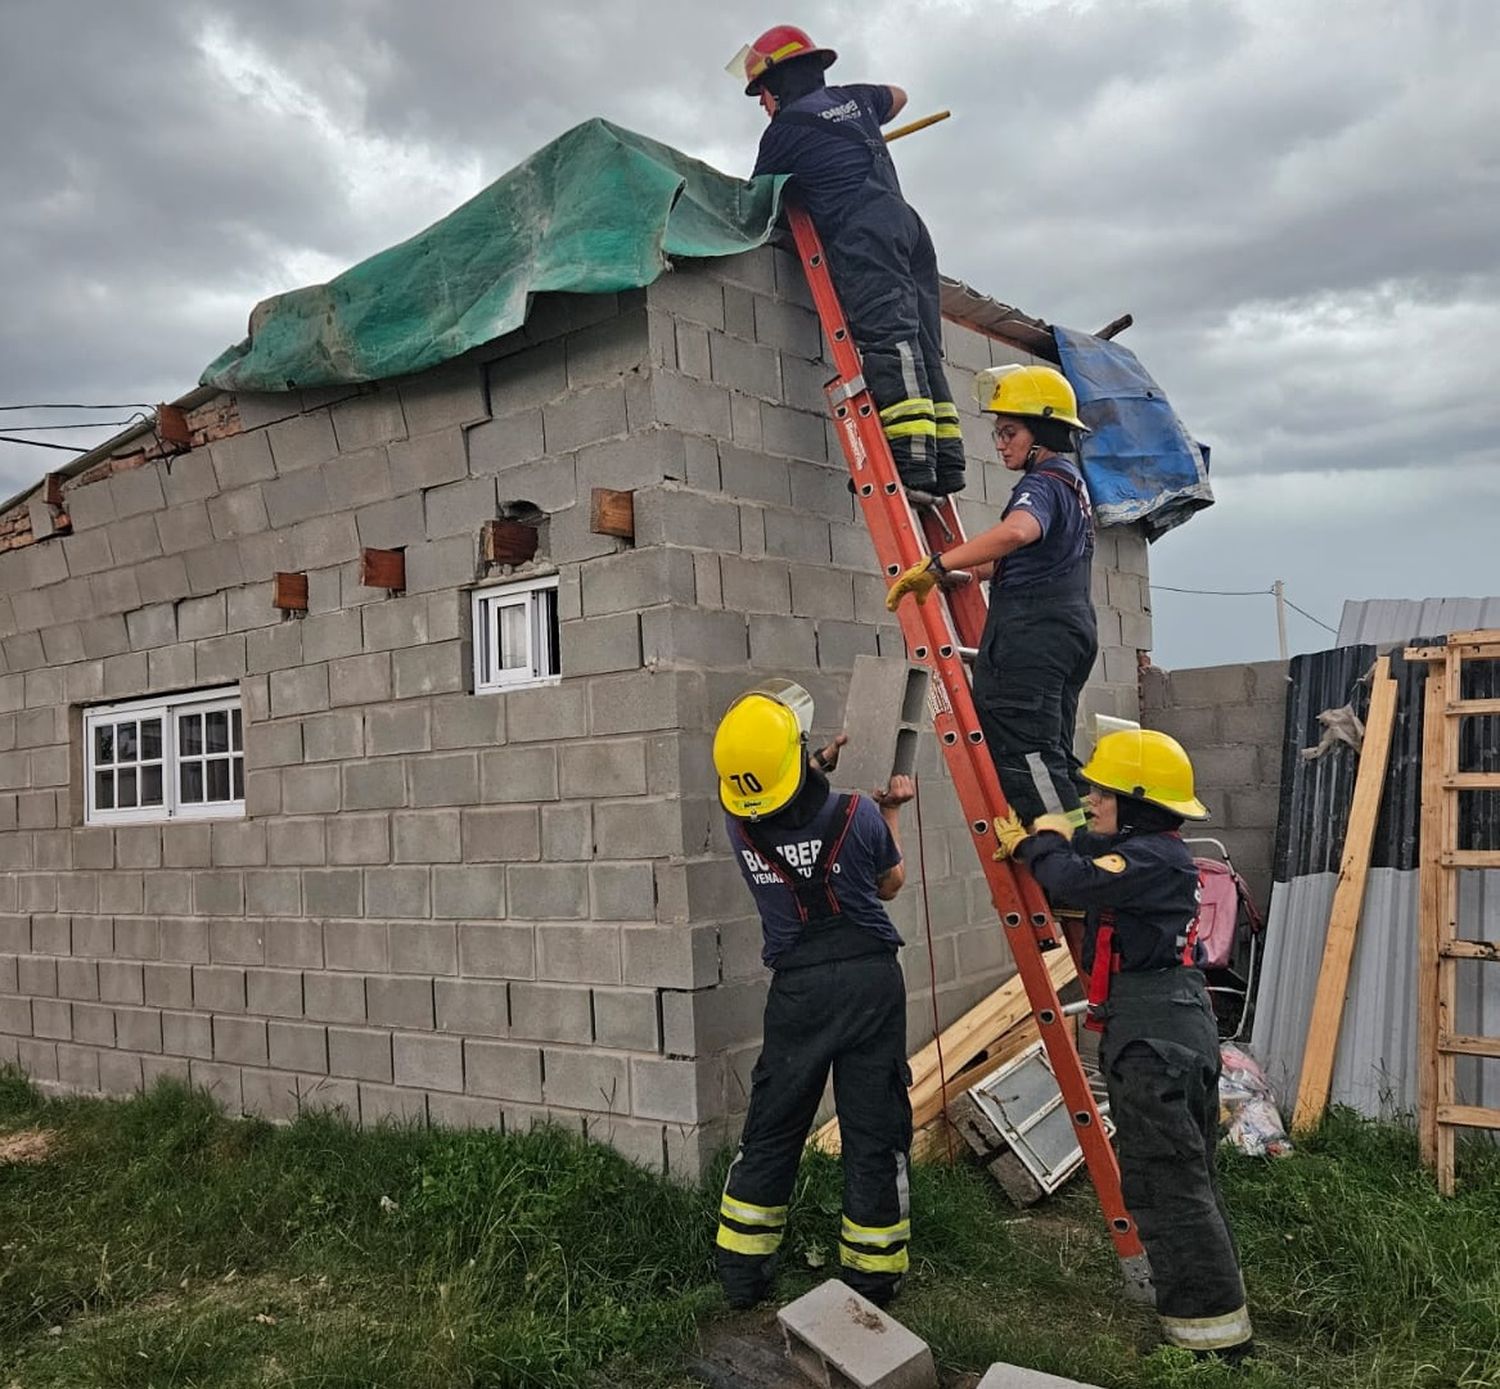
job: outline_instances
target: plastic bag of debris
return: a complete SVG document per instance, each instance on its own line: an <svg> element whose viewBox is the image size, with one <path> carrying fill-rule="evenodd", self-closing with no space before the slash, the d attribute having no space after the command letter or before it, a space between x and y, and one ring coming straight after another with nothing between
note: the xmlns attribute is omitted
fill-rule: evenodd
<svg viewBox="0 0 1500 1389"><path fill-rule="evenodd" d="M1292 1153L1292 1145L1277 1107L1272 1089L1261 1066L1249 1052L1230 1042L1221 1045L1221 1073L1219 1085L1221 1140L1250 1156L1282 1156Z"/></svg>

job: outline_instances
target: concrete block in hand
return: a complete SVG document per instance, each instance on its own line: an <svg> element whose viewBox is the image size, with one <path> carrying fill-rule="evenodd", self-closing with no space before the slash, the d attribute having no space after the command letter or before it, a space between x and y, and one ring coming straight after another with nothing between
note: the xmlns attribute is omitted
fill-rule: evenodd
<svg viewBox="0 0 1500 1389"><path fill-rule="evenodd" d="M910 775L914 768L920 732L926 723L929 676L926 668L903 661L866 656L856 656L843 725L850 738L830 779L838 786L868 792L885 788L893 774Z"/></svg>

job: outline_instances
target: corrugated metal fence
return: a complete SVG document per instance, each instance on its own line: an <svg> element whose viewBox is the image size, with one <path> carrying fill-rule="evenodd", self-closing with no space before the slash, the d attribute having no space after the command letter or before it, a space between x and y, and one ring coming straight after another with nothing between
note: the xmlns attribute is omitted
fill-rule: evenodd
<svg viewBox="0 0 1500 1389"><path fill-rule="evenodd" d="M1288 1108L1295 1096L1351 801L1358 754L1342 743L1311 762L1298 754L1323 736L1317 714L1351 702L1362 718L1368 706L1368 689L1359 682L1376 658L1375 646L1359 645L1298 657L1291 664L1273 893L1252 1045ZM1400 1116L1415 1111L1416 958L1422 723L1426 667L1406 663L1396 652L1391 671L1398 684L1398 712L1333 1077L1332 1099L1374 1116ZM1458 1032L1500 1036L1500 966L1461 962ZM1468 870L1459 875L1460 936L1500 942L1500 872ZM1500 793L1467 791L1460 796L1459 846L1500 849ZM1464 720L1459 763L1464 771L1500 770L1500 716ZM1500 1062L1468 1058L1458 1068L1460 1103L1500 1106ZM1471 664L1465 681L1464 698L1500 697L1500 663Z"/></svg>

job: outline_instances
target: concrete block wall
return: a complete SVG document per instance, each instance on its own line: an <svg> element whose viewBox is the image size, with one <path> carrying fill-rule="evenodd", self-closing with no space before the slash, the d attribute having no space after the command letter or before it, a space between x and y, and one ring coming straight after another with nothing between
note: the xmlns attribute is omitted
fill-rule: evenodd
<svg viewBox="0 0 1500 1389"><path fill-rule="evenodd" d="M1269 905L1281 770L1288 679L1286 662L1270 661L1170 671L1146 670L1141 680L1141 720L1144 726L1169 733L1184 745L1194 763L1199 797L1213 814L1201 832L1224 841L1263 912Z"/></svg>
<svg viewBox="0 0 1500 1389"><path fill-rule="evenodd" d="M643 293L540 297L524 330L422 376L361 388L238 397L241 434L71 491L72 534L0 556L0 892L0 1055L57 1087L120 1092L170 1073L214 1089L230 1107L277 1117L334 1104L360 1119L523 1125L544 1117L580 1128L648 1164L690 1176L733 1131L757 1051L766 980L751 903L727 854L709 759L711 731L728 700L763 673L790 674L813 690L823 733L838 728L854 656L902 651L824 412L820 332L794 259L771 249L723 261L686 263ZM246 818L112 829L80 823L78 709L89 704L238 681L245 713ZM927 952L923 896L914 883L897 905L912 988L912 1041L931 1033L930 969L946 1023L1010 972L967 832L930 737L919 752L924 837L907 815L908 857L925 860L933 949ZM517 507L545 513L539 564L558 571L562 683L497 695L472 695L468 588L479 575L478 523ZM964 355L996 359L989 339L954 329L954 381L974 449L965 521L972 531L997 519L1006 484L969 397ZM1100 590L1122 619L1140 597L1143 544L1105 534ZM635 545L588 530L593 486L635 490ZM408 588L398 597L360 586L363 546L404 548ZM308 572L309 614L286 619L270 604L273 572ZM1108 646L1096 698L1125 713L1124 647Z"/></svg>

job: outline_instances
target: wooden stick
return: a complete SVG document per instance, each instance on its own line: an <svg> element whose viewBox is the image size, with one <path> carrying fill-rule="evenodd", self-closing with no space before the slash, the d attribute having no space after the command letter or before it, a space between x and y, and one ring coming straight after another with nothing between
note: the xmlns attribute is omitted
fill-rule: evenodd
<svg viewBox="0 0 1500 1389"><path fill-rule="evenodd" d="M1437 1171L1437 1107L1439 951L1439 924L1446 871L1440 862L1443 845L1443 730L1446 720L1447 661L1430 664L1425 683L1420 803L1419 876L1419 912L1417 926L1417 1018L1416 1041L1419 1151L1422 1164L1430 1170Z"/></svg>
<svg viewBox="0 0 1500 1389"><path fill-rule="evenodd" d="M1389 674L1389 657L1380 657L1376 664L1365 731L1319 977L1307 1034L1293 1124L1293 1133L1304 1133L1316 1127L1327 1108L1337 1043L1349 984L1350 970L1390 751L1398 687Z"/></svg>
<svg viewBox="0 0 1500 1389"><path fill-rule="evenodd" d="M896 128L884 134L885 143L889 143L926 128L947 119L951 116L951 111L945 109Z"/></svg>

